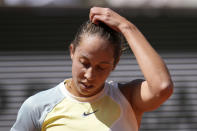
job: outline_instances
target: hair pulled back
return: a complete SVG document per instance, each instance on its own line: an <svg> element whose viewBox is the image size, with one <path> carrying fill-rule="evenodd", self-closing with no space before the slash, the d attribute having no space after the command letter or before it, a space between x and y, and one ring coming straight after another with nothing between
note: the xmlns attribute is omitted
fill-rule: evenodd
<svg viewBox="0 0 197 131"><path fill-rule="evenodd" d="M111 44L113 45L114 49L114 65L116 65L118 61L121 54L122 45L123 41L123 37L121 33L117 32L109 27L105 24L101 22L100 22L97 24L95 24L89 21L88 21L83 24L82 25L79 29L72 43L74 46L74 51L79 44L83 36L84 37L86 35L94 36L98 36L105 40L106 40Z"/></svg>

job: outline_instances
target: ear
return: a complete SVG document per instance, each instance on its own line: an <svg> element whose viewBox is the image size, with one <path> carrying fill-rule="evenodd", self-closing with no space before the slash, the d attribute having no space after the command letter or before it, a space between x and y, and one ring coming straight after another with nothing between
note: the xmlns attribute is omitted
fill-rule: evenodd
<svg viewBox="0 0 197 131"><path fill-rule="evenodd" d="M73 60L74 52L74 45L72 44L71 43L69 49L70 47L70 54L71 60Z"/></svg>

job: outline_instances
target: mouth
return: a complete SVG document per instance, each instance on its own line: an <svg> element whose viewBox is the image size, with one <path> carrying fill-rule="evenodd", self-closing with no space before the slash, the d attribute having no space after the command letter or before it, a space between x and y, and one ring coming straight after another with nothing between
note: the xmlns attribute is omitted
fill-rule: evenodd
<svg viewBox="0 0 197 131"><path fill-rule="evenodd" d="M89 89L93 88L93 85L90 85L86 83L81 83L83 82L80 83L82 88L85 89Z"/></svg>

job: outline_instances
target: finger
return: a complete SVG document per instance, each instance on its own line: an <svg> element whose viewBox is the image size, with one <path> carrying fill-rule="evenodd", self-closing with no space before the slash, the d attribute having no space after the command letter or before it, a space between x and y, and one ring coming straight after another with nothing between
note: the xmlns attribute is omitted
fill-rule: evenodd
<svg viewBox="0 0 197 131"><path fill-rule="evenodd" d="M92 21L94 16L97 15L101 15L105 14L107 8L95 7L91 8L90 11L89 17L90 21Z"/></svg>
<svg viewBox="0 0 197 131"><path fill-rule="evenodd" d="M92 23L97 24L98 24L100 20L102 22L105 23L104 20L103 16L99 15L94 15L94 17L92 19Z"/></svg>
<svg viewBox="0 0 197 131"><path fill-rule="evenodd" d="M113 25L110 21L110 19L109 19L104 15L95 15L92 20L92 23L97 24L99 24L99 22L103 22L104 23L111 28L116 31L119 32Z"/></svg>
<svg viewBox="0 0 197 131"><path fill-rule="evenodd" d="M95 15L100 13L99 10L100 10L99 7L92 7L90 10L89 17L90 21L92 21L94 16L95 16Z"/></svg>
<svg viewBox="0 0 197 131"><path fill-rule="evenodd" d="M92 20L92 23L97 24L99 24L99 22L103 22L104 23L109 27L117 32L121 32L120 31L115 25L117 25L109 19L104 15L95 15Z"/></svg>

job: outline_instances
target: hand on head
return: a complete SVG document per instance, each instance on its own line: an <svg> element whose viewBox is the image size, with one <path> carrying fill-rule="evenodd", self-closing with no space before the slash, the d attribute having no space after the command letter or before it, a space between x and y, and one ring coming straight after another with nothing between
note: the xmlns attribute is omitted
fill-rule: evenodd
<svg viewBox="0 0 197 131"><path fill-rule="evenodd" d="M117 32L121 32L121 28L124 26L129 26L127 25L131 22L129 22L123 17L118 14L112 10L108 8L94 7L93 6L90 10L89 18L92 23L96 24L100 23L98 22L100 21L104 23L110 27L111 28L117 31Z"/></svg>

